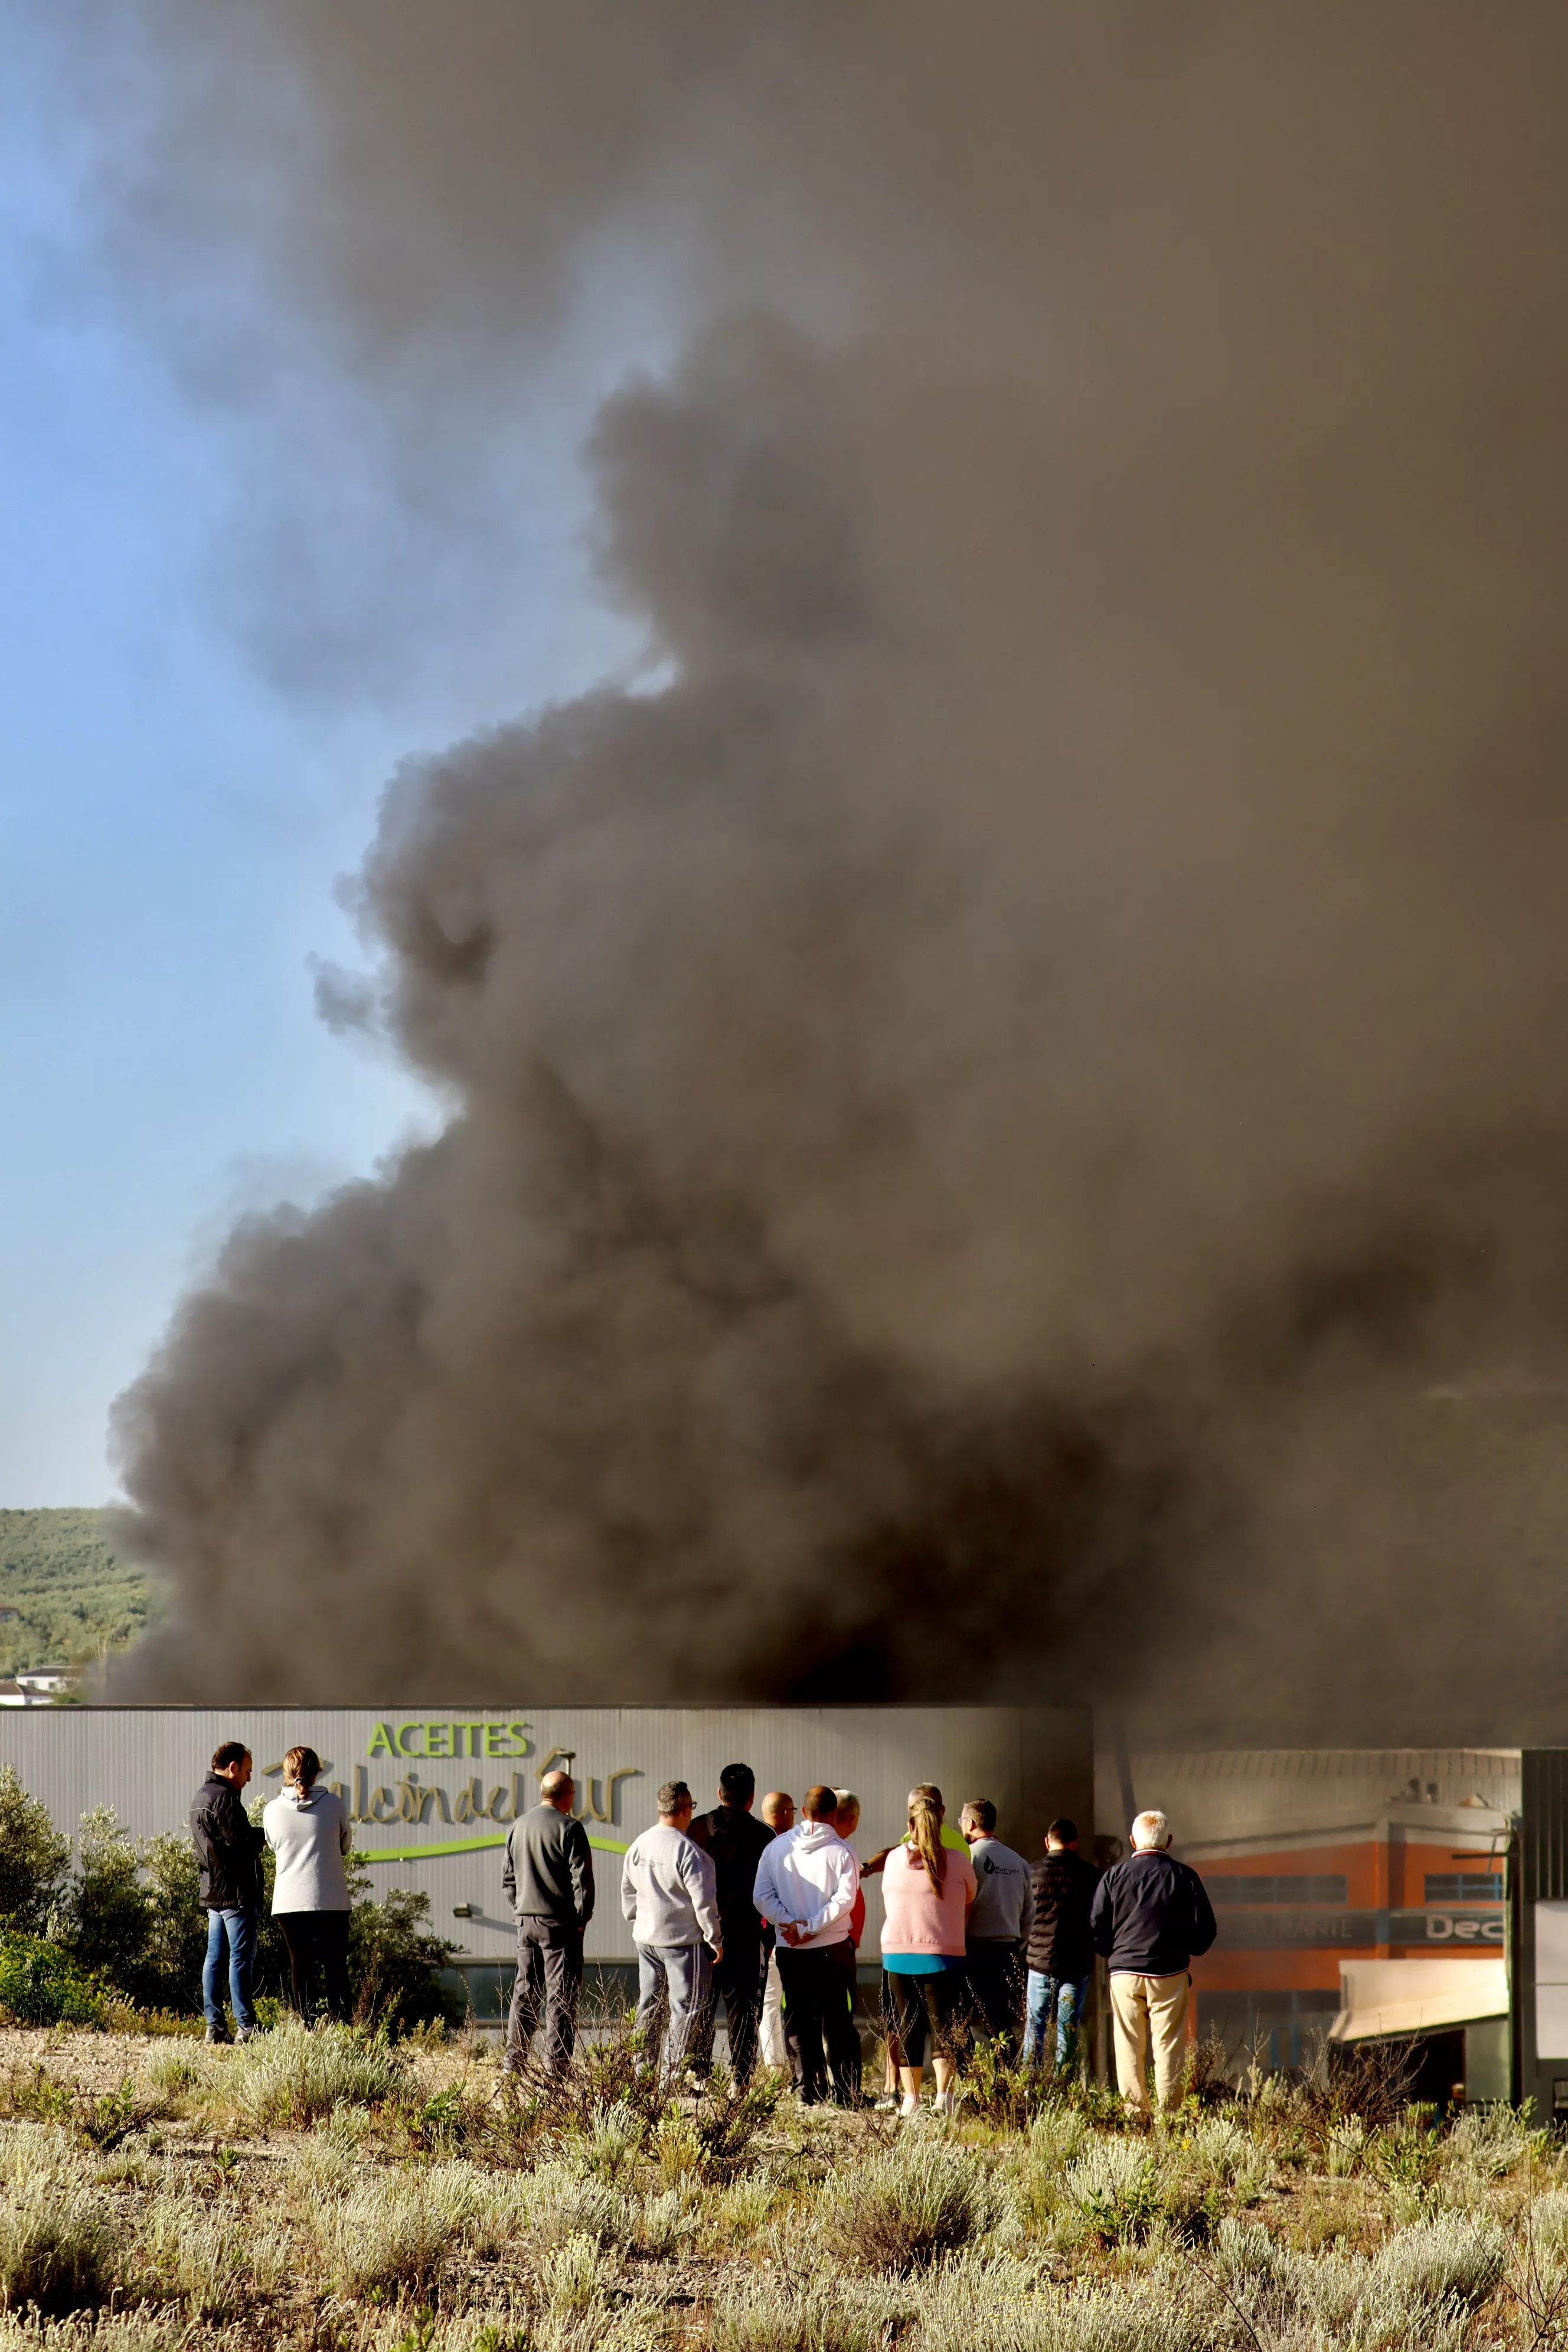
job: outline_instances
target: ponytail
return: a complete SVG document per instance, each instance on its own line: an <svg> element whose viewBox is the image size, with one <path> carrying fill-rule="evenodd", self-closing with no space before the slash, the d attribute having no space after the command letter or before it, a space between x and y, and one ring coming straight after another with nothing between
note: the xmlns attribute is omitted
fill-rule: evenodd
<svg viewBox="0 0 1568 2352"><path fill-rule="evenodd" d="M920 1784L909 1792L909 1819L913 1846L933 1888L940 1890L944 1884L946 1854L940 1837L944 1805L940 1789L931 1784Z"/></svg>

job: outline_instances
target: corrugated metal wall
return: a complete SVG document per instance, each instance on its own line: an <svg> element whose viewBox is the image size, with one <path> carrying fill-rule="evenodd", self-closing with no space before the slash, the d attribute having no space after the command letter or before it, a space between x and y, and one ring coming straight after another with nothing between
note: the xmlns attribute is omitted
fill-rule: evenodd
<svg viewBox="0 0 1568 2352"><path fill-rule="evenodd" d="M952 1821L966 1796L990 1795L1000 1808L999 1834L1032 1855L1055 1812L1092 1823L1092 1732L1089 1708L491 1709L429 1704L380 1709L47 1708L0 1710L0 1754L66 1831L90 1807L110 1802L135 1835L181 1827L214 1748L230 1737L246 1740L257 1763L249 1797L278 1790L282 1753L296 1741L315 1746L356 1814L355 1844L373 1868L376 1892L395 1884L429 1893L435 1926L478 1958L500 1958L512 1948L512 1928L500 1886L501 1851L513 1808L537 1802L537 1780L554 1754L570 1750L595 1859L600 1898L586 1948L594 1959L630 1959L633 1948L617 1901L620 1851L655 1816L654 1793L664 1780L685 1777L701 1806L713 1802L719 1769L732 1759L751 1763L763 1790L783 1786L798 1801L814 1780L855 1788L863 1803L859 1849L866 1855L901 1834L909 1784L932 1779L943 1789ZM880 1900L871 1881L866 1954L875 1955ZM473 1906L473 1917L454 1919L458 1904Z"/></svg>

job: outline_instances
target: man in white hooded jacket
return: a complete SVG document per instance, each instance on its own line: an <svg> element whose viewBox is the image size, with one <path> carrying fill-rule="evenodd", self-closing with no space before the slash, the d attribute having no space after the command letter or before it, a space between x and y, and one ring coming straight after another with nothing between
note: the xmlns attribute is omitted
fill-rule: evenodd
<svg viewBox="0 0 1568 2352"><path fill-rule="evenodd" d="M776 1956L783 1990L785 2032L797 2055L799 2093L804 2105L818 2105L825 2095L830 2067L835 2098L841 2106L859 2105L861 2054L852 2014L856 1957L849 1927L860 1874L856 1856L832 1826L838 1801L834 1788L820 1785L807 1791L801 1827L776 1840L759 1860L753 1895L755 1909L779 1931Z"/></svg>

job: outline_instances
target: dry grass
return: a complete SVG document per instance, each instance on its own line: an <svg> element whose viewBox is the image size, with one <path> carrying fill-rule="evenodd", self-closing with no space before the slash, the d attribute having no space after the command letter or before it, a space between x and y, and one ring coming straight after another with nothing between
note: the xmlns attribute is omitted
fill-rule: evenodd
<svg viewBox="0 0 1568 2352"><path fill-rule="evenodd" d="M84 2033L0 2034L0 2352L25 2344L67 2352L163 2352L179 2346L342 2352L1526 2352L1568 2343L1568 2165L1557 2142L1506 2112L1468 2116L1443 2131L1369 2075L1363 2116L1337 2091L1254 2082L1228 2098L1214 2084L1173 2118L1134 2128L1098 2097L1027 2099L995 2079L950 2123L801 2111L772 2084L748 2102L721 2081L701 2096L666 2097L624 2032L592 2043L567 2084L509 2086L479 2042L393 2050L346 2032L285 2029L241 2051Z"/></svg>

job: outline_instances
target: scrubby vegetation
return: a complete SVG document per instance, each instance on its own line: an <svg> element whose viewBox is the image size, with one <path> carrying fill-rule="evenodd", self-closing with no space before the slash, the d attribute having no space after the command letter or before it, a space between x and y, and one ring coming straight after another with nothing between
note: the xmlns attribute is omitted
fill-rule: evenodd
<svg viewBox="0 0 1568 2352"><path fill-rule="evenodd" d="M107 1805L83 1815L73 1848L8 1765L0 1767L0 2023L121 2026L155 2021L169 2029L199 2015L201 1972L208 1931L195 1853L187 1833L172 1832L132 1840ZM395 2034L462 2020L463 2001L442 1979L453 1948L430 1930L428 1896L394 1888L381 1903L369 1896L369 1873L351 1868L350 1975L362 2021ZM261 2014L275 2017L289 1979L286 1948L268 1911L259 1940L256 1982ZM274 1857L263 1855L264 1892L269 1907Z"/></svg>
<svg viewBox="0 0 1568 2352"><path fill-rule="evenodd" d="M491 2044L432 2030L395 2044L364 2030L280 2028L242 2049L67 2031L0 2034L0 2340L141 2352L193 2343L421 2352L1536 2352L1568 2336L1568 2151L1508 2110L1439 2117L1400 2103L1397 2074L1375 2066L1295 2084L1257 2076L1231 2091L1211 2073L1177 2115L1138 2126L1100 2091L991 2082L997 2115L965 2098L954 2121L800 2111L772 2077L743 2095L723 2078L668 2096L621 2019L597 2020L564 2084L509 2083Z"/></svg>
<svg viewBox="0 0 1568 2352"><path fill-rule="evenodd" d="M0 1620L0 1676L47 1664L90 1664L127 1647L156 1616L158 1594L149 1576L119 1558L105 1537L97 1511L73 1508L9 1509L0 1510L0 1609L16 1610L16 1617Z"/></svg>

